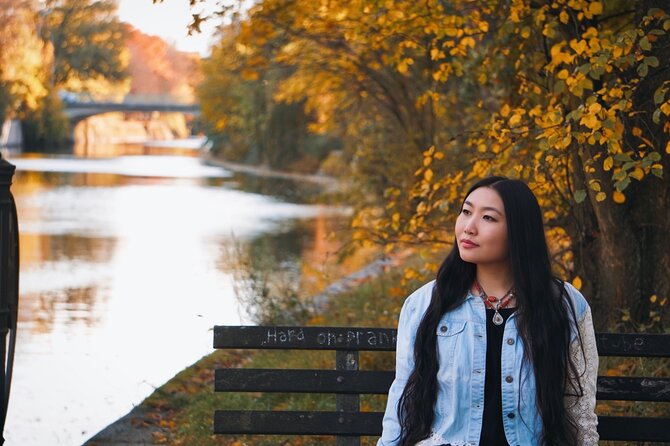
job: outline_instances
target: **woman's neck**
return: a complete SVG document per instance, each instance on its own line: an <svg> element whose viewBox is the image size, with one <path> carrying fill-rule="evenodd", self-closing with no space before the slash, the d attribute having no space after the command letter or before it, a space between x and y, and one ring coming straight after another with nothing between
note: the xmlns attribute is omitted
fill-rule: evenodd
<svg viewBox="0 0 670 446"><path fill-rule="evenodd" d="M501 297L504 295L513 287L514 283L513 276L508 262L504 264L488 265L477 264L476 279L481 287L488 295Z"/></svg>

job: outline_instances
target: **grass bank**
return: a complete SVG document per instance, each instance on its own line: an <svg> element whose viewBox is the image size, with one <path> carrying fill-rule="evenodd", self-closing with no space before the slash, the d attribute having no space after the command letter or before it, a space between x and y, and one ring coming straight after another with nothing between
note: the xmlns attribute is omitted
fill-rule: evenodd
<svg viewBox="0 0 670 446"><path fill-rule="evenodd" d="M213 370L218 367L242 366L253 368L276 368L278 363L287 368L335 368L333 352L241 351L215 351L181 372L146 399L142 405L155 414L156 424L164 428L153 436L156 444L191 445L205 446L214 445L282 445L335 444L334 439L302 437L281 438L270 436L249 438L242 436L212 436L212 416L215 409L245 409L268 410L278 409L301 410L335 410L335 395L314 396L294 394L279 394L237 393L215 394L213 390L214 375ZM306 325L360 326L395 327L398 314L406 295L420 284L419 280L402 285L402 268L390 265L384 272L358 285L355 289L338 294L332 297L322 313L310 319ZM371 370L393 368L394 357L392 353L362 352L360 356L361 368ZM383 410L385 398L377 396L362 397L361 405L367 410ZM362 444L374 444L373 438Z"/></svg>

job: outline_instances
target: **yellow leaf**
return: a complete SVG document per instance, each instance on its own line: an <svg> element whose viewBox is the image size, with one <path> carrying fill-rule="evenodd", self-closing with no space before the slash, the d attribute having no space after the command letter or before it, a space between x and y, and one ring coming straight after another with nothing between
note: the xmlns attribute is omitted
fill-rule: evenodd
<svg viewBox="0 0 670 446"><path fill-rule="evenodd" d="M598 192L596 195L596 201L601 202L605 200L606 198L606 194L603 192Z"/></svg>
<svg viewBox="0 0 670 446"><path fill-rule="evenodd" d="M589 6L589 12L592 14L597 15L602 14L603 10L603 6L601 2L591 2Z"/></svg>
<svg viewBox="0 0 670 446"><path fill-rule="evenodd" d="M650 299L649 299L651 303L655 303L657 299L657 295L653 294L655 295L650 296Z"/></svg>
<svg viewBox="0 0 670 446"><path fill-rule="evenodd" d="M622 193L618 191L614 191L612 197L614 202L618 204L621 204L625 202L625 195Z"/></svg>
<svg viewBox="0 0 670 446"><path fill-rule="evenodd" d="M429 182L432 180L433 176L433 172L431 169L427 169L424 173L424 179Z"/></svg>
<svg viewBox="0 0 670 446"><path fill-rule="evenodd" d="M572 39L569 44L569 45L579 56L583 53L588 49L588 45L586 41L582 39L579 41L575 40L577 39Z"/></svg>
<svg viewBox="0 0 670 446"><path fill-rule="evenodd" d="M634 136L638 137L642 135L642 131L641 129L637 127L633 127L632 132Z"/></svg>
<svg viewBox="0 0 670 446"><path fill-rule="evenodd" d="M581 124L591 129L595 130L599 128L600 128L600 123L598 119L595 115L589 114L588 115L584 115L580 120L580 124Z"/></svg>
<svg viewBox="0 0 670 446"><path fill-rule="evenodd" d="M589 112L593 113L597 113L601 111L602 110L602 106L599 103L595 102L588 107Z"/></svg>
<svg viewBox="0 0 670 446"><path fill-rule="evenodd" d="M445 57L445 53L437 48L433 48L430 52L432 61L433 60L437 60Z"/></svg>
<svg viewBox="0 0 670 446"><path fill-rule="evenodd" d="M502 108L501 109L500 113L502 117L506 117L509 116L510 110L511 110L508 104L504 104Z"/></svg>
<svg viewBox="0 0 670 446"><path fill-rule="evenodd" d="M559 16L559 21L560 19L561 23L566 24L569 22L569 16L566 11L562 10Z"/></svg>
<svg viewBox="0 0 670 446"><path fill-rule="evenodd" d="M665 152L668 154L670 154L670 141L668 141L668 143L666 145Z"/></svg>
<svg viewBox="0 0 670 446"><path fill-rule="evenodd" d="M518 125L521 121L521 115L517 114L514 114L509 120L509 122L510 126L514 126Z"/></svg>
<svg viewBox="0 0 670 446"><path fill-rule="evenodd" d="M569 71L566 69L562 69L557 75L558 78L563 80L568 78L569 76Z"/></svg>
<svg viewBox="0 0 670 446"><path fill-rule="evenodd" d="M598 31L595 27L591 26L586 31L582 36L585 39L590 39L598 36Z"/></svg>
<svg viewBox="0 0 670 446"><path fill-rule="evenodd" d="M613 158L610 156L609 156L604 160L603 165L603 169L606 171L612 170L611 169L613 165Z"/></svg>
<svg viewBox="0 0 670 446"><path fill-rule="evenodd" d="M639 181L643 179L644 177L644 172L640 167L636 167L629 175Z"/></svg>
<svg viewBox="0 0 670 446"><path fill-rule="evenodd" d="M469 47L474 48L475 44L475 41L473 37L467 36L461 40L460 45L464 47Z"/></svg>
<svg viewBox="0 0 670 446"><path fill-rule="evenodd" d="M581 289L582 285L582 279L579 277L581 276L575 276L572 281L572 285L579 290Z"/></svg>

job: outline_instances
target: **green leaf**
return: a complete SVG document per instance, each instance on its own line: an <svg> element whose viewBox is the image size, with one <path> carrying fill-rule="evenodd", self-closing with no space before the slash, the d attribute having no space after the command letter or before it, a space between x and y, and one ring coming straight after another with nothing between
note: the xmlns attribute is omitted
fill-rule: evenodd
<svg viewBox="0 0 670 446"><path fill-rule="evenodd" d="M663 177L663 169L659 168L652 168L651 171L652 174L657 177L662 179Z"/></svg>
<svg viewBox="0 0 670 446"><path fill-rule="evenodd" d="M650 158L655 162L660 161L661 159L661 155L657 152L651 152L646 156Z"/></svg>
<svg viewBox="0 0 670 446"><path fill-rule="evenodd" d="M556 82L554 86L554 92L557 94L562 94L565 90L565 82L561 80L560 80Z"/></svg>
<svg viewBox="0 0 670 446"><path fill-rule="evenodd" d="M645 57L643 62L652 67L657 67L659 66L659 62L657 57L653 56L649 57Z"/></svg>
<svg viewBox="0 0 670 446"><path fill-rule="evenodd" d="M631 181L629 177L625 177L625 178L615 183L615 188L620 192L621 192L627 188Z"/></svg>
<svg viewBox="0 0 670 446"><path fill-rule="evenodd" d="M628 153L620 153L614 155L614 159L618 161L624 162L628 161L632 161L632 159Z"/></svg>
<svg viewBox="0 0 670 446"><path fill-rule="evenodd" d="M589 75L592 79L597 80L604 74L604 67L601 65L597 65L593 67L589 73Z"/></svg>
<svg viewBox="0 0 670 446"><path fill-rule="evenodd" d="M578 72L585 75L586 74L591 70L591 64L589 63L585 63L577 68L577 72Z"/></svg>
<svg viewBox="0 0 670 446"><path fill-rule="evenodd" d="M644 62L639 65L638 66L636 71L640 77L645 77L648 73L648 65Z"/></svg>
<svg viewBox="0 0 670 446"><path fill-rule="evenodd" d="M587 195L585 190L583 189L579 189L574 192L574 198L577 203L581 203L585 200L586 196Z"/></svg>
<svg viewBox="0 0 670 446"><path fill-rule="evenodd" d="M660 119L661 111L662 110L658 109L656 110L655 110L652 116L652 119L655 124L660 124Z"/></svg>
<svg viewBox="0 0 670 446"><path fill-rule="evenodd" d="M654 102L655 104L659 104L663 102L665 98L665 95L667 91L667 87L661 86L655 91L654 96Z"/></svg>
<svg viewBox="0 0 670 446"><path fill-rule="evenodd" d="M640 38L639 44L640 48L641 48L646 51L650 51L652 48L652 47L647 36L644 36L641 40Z"/></svg>
<svg viewBox="0 0 670 446"><path fill-rule="evenodd" d="M621 171L618 171L612 175L612 179L616 181L620 181L627 177L626 172L623 171L623 170L619 170Z"/></svg>
<svg viewBox="0 0 670 446"><path fill-rule="evenodd" d="M566 115L566 121L576 121L580 119L583 115L583 111L579 109L575 109Z"/></svg>

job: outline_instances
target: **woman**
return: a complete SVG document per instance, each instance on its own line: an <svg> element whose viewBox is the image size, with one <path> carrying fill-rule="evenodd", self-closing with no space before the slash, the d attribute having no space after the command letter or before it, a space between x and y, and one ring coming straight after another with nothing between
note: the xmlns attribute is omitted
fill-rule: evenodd
<svg viewBox="0 0 670 446"><path fill-rule="evenodd" d="M540 208L534 195L522 181L491 177L476 183L467 194L455 225L455 245L439 269L436 280L415 291L405 302L399 317L396 359L396 376L390 390L379 446L412 445L598 445L597 420L594 412L598 361L590 309L584 298L575 288L552 275Z"/></svg>

